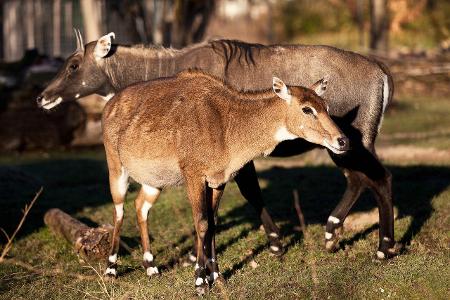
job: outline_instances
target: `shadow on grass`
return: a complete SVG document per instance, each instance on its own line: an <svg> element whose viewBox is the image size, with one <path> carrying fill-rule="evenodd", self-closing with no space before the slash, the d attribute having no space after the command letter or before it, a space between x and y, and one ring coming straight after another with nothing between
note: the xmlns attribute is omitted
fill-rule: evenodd
<svg viewBox="0 0 450 300"><path fill-rule="evenodd" d="M282 221L284 225L280 228L283 235L288 241L287 249L302 239L302 235L292 229L298 222L293 206L292 190L299 190L301 205L307 224L325 224L330 213L338 203L345 189L345 180L341 172L337 168L322 166L319 167L287 168L276 167L259 173L257 177L266 181L267 185L263 190L264 199L269 210L276 221ZM393 175L394 204L398 209L398 219L407 216L413 217L411 224L398 242L409 245L413 236L420 231L425 222L429 219L433 212L431 200L445 190L450 184L450 168L435 166L387 166ZM235 208L222 217L228 219L248 222L252 222L252 228L257 229L261 223L247 202L243 205ZM369 211L377 205L370 191L366 191L360 198L351 212L360 212ZM378 228L378 225L373 225L356 234L350 239L341 241L341 246L352 245L357 241L364 238L374 230ZM244 259L225 272L226 279L243 266L248 259ZM219 231L230 227L227 223L218 227ZM254 249L255 254L265 249L265 246ZM232 244L230 240L224 247L220 246L218 250L222 250ZM245 231L244 236L249 234Z"/></svg>
<svg viewBox="0 0 450 300"><path fill-rule="evenodd" d="M95 207L110 202L106 164L103 160L85 159L71 159L69 160L49 160L4 167L0 167L0 226L10 233L14 230L22 215L21 211L26 203L30 201L40 186L44 186L44 191L32 210L19 235L24 236L43 226L43 215L50 208L57 207L70 214L77 213L85 207ZM345 188L345 180L341 172L335 167L320 166L316 167L290 168L277 167L258 173L259 178L266 182L263 193L268 208L275 220L283 223L281 234L286 237L288 242L287 248L301 240L302 235L292 229L298 222L293 208L292 189L298 189L302 208L307 224L324 224L329 214L337 204ZM450 168L434 166L387 166L393 175L394 203L398 209L399 217L412 216L412 222L400 241L407 244L434 212L430 201L450 185ZM218 226L219 233L242 223L251 223L251 226L217 247L218 254L259 228L260 222L251 206L247 203L235 207L224 215L220 215L220 219L227 220ZM352 211L368 211L375 207L375 202L370 192L365 192ZM345 245L351 245L378 227L372 226L348 240L341 242ZM223 274L228 278L251 258L245 258ZM133 248L138 247L138 237L122 238ZM190 236L184 235L170 246L174 247L183 244ZM173 258L164 268L170 268L178 262L180 258ZM266 246L264 245L253 250L252 256L264 250ZM181 252L188 253L190 249L184 247Z"/></svg>
<svg viewBox="0 0 450 300"><path fill-rule="evenodd" d="M59 208L69 214L73 214L81 210L85 207L94 207L111 201L109 190L106 162L92 159L70 159L66 160L48 160L9 166L0 166L0 227L4 229L11 234L21 219L23 207L31 201L40 186L44 186L44 191L36 202L18 236L24 236L44 225L43 218L46 211L51 208ZM0 242L4 243L5 237L1 236Z"/></svg>

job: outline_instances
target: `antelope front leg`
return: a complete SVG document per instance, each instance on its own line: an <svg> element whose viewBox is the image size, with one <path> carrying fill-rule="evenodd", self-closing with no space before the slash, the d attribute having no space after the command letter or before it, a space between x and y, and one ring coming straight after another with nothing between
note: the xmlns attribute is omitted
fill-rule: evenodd
<svg viewBox="0 0 450 300"><path fill-rule="evenodd" d="M208 207L208 232L206 244L206 252L209 258L206 263L207 271L207 275L209 275L209 284L213 284L219 276L219 271L216 254L215 247L215 237L217 221L217 213L221 197L222 197L225 185L219 187L214 189L207 188L207 194L206 192Z"/></svg>
<svg viewBox="0 0 450 300"><path fill-rule="evenodd" d="M160 190L147 185L143 185L135 201L137 219L141 237L141 241L144 254L143 257L143 265L145 269L148 276L151 276L155 274L159 274L158 268L155 265L154 261L154 257L150 250L150 242L148 232L147 221L148 213L150 209L157 199L160 193Z"/></svg>
<svg viewBox="0 0 450 300"><path fill-rule="evenodd" d="M110 189L113 200L114 206L114 228L111 241L110 255L109 255L107 263L107 268L105 272L105 276L112 277L117 277L117 254L119 249L120 235L120 229L122 225L123 221L123 207L124 201L128 186L128 175L126 171L123 167L118 168L114 163L109 160L108 164L110 176Z"/></svg>
<svg viewBox="0 0 450 300"><path fill-rule="evenodd" d="M208 233L208 210L206 198L206 182L204 178L190 178L186 176L188 195L192 209L194 224L197 236L197 262L195 266L195 287L198 295L204 295L208 286L208 282L206 276L206 260L205 251L206 247L205 238Z"/></svg>

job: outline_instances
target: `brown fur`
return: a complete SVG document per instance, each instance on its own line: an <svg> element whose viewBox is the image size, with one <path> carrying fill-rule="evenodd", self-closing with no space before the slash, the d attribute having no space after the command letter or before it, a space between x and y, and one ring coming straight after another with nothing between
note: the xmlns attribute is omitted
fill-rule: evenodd
<svg viewBox="0 0 450 300"><path fill-rule="evenodd" d="M269 153L278 144L273 138L278 128L285 126L295 128L295 124L284 124L284 119L299 121L291 111L300 111L300 106L308 105L315 107L323 121L317 122L311 117L305 117L305 131L311 131L309 139L320 145L324 135L331 141L336 136L343 136L328 116L323 102L313 91L300 87L291 87L291 92L300 100L293 103L295 109L287 110L288 106L271 91L253 92L239 92L226 86L222 81L199 71L185 71L175 77L134 85L122 91L106 105L103 116L105 141L119 153L121 162L138 182L159 188L180 184L183 180L180 171L187 168L203 174L212 185L219 185L224 183L246 163L254 157L264 153ZM294 134L303 137L303 131L297 130Z"/></svg>
<svg viewBox="0 0 450 300"><path fill-rule="evenodd" d="M314 143L323 144L325 140L332 144L339 138L345 138L328 114L326 104L314 91L301 87L287 87L280 81L274 83L274 91L250 92L241 92L228 87L224 82L200 71L185 71L176 76L133 85L123 90L108 102L103 112L103 132L109 170L111 190L115 205L123 203L125 195L120 186L125 173L138 182L157 191L154 195L147 195L144 187L136 200L137 213L144 251L149 251L149 244L146 220L142 215L142 207L145 201L151 204L156 200L160 190L164 187L186 183L197 234L197 262L200 267L195 271L198 280L206 278L205 268L208 264L210 273L219 272L215 261L214 238L215 216L224 185L249 161L262 154L269 154L282 139L300 137ZM117 255L117 239L122 221L115 218L115 229L111 255ZM302 112L303 107L309 107L317 112L315 116ZM284 135L276 139L279 128L285 128ZM144 261L145 268L154 266L149 264ZM207 281L202 281L196 286L201 286ZM212 264L206 259L213 259ZM286 93L281 92L285 87Z"/></svg>

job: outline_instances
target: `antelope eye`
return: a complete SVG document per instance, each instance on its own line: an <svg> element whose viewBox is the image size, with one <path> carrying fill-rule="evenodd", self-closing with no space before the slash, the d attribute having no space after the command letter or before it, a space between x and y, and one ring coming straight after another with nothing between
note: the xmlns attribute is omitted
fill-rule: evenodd
<svg viewBox="0 0 450 300"><path fill-rule="evenodd" d="M303 107L302 109L303 113L308 114L306 115L311 115L313 114L313 110L309 107Z"/></svg>
<svg viewBox="0 0 450 300"><path fill-rule="evenodd" d="M69 66L70 70L73 71L77 70L79 67L79 65L77 64L73 64Z"/></svg>

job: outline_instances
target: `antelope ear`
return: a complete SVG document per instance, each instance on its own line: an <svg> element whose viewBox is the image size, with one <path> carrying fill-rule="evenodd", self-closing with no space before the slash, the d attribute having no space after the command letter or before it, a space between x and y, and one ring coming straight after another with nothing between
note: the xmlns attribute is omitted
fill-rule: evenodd
<svg viewBox="0 0 450 300"><path fill-rule="evenodd" d="M286 101L287 101L289 105L291 102L292 97L289 91L289 90L285 84L282 80L274 76L273 79L273 90L277 96Z"/></svg>
<svg viewBox="0 0 450 300"><path fill-rule="evenodd" d="M94 56L97 58L104 58L109 52L111 48L112 40L113 37L115 40L115 35L112 31L106 35L102 36L97 42L94 51Z"/></svg>
<svg viewBox="0 0 450 300"><path fill-rule="evenodd" d="M321 79L315 83L309 88L315 91L315 92L318 96L322 96L325 92L327 88L328 80L329 79L328 76L325 76L325 77Z"/></svg>

